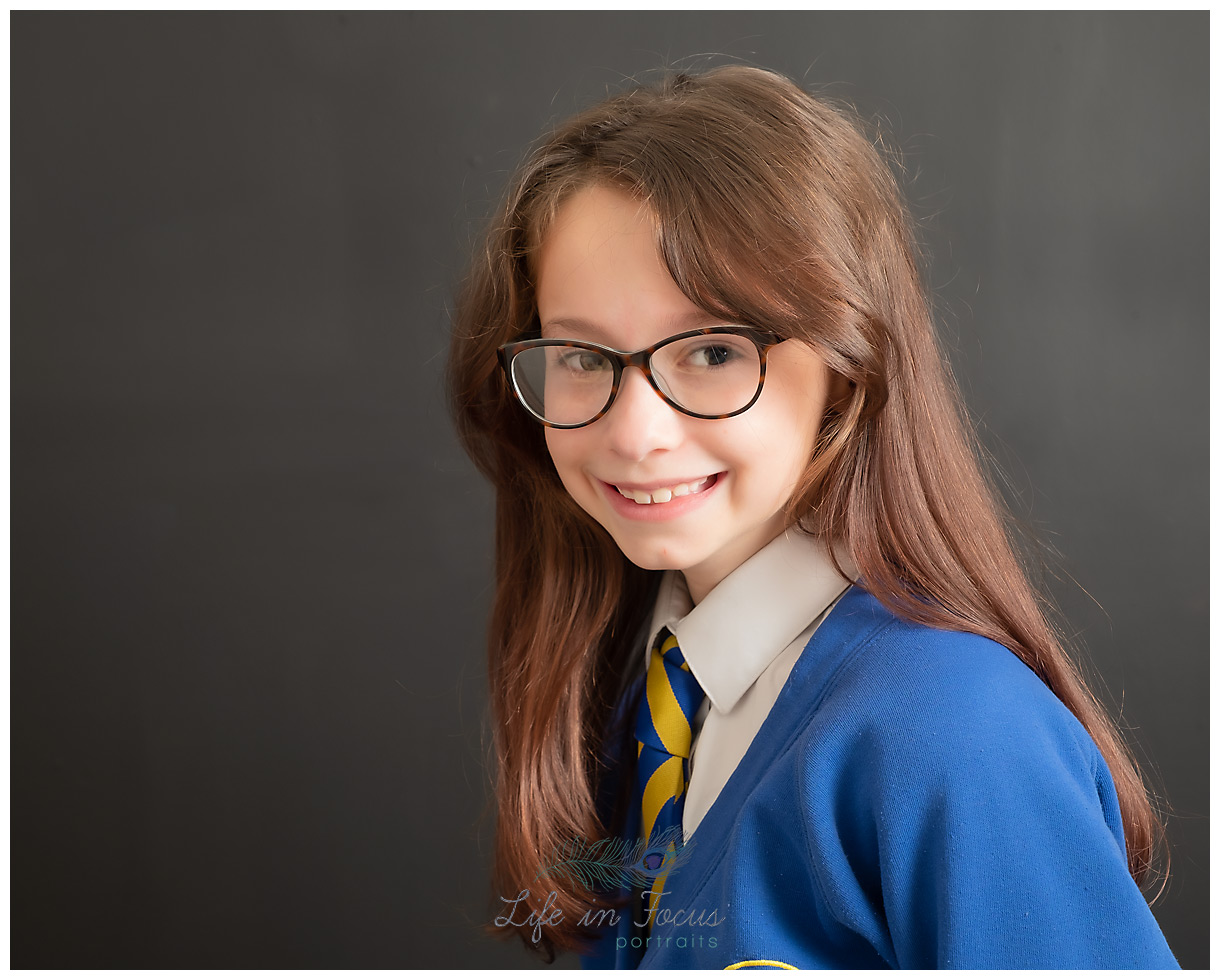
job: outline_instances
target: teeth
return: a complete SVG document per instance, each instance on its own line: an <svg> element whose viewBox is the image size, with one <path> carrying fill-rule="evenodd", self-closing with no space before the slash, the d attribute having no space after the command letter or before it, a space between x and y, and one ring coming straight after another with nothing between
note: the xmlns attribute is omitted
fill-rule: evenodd
<svg viewBox="0 0 1220 980"><path fill-rule="evenodd" d="M632 499L638 504L667 503L673 498L689 495L703 489L711 479L710 476L689 484L684 483L668 488L659 488L651 492L639 490L626 490L616 486L617 491L628 499Z"/></svg>

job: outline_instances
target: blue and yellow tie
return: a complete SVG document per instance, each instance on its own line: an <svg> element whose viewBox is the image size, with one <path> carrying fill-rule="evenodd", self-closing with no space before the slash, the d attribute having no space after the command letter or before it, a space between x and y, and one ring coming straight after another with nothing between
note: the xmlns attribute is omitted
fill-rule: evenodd
<svg viewBox="0 0 1220 980"><path fill-rule="evenodd" d="M685 661L675 637L668 628L662 628L650 654L645 691L637 714L636 735L638 745L637 794L642 806L641 834L646 840L670 827L681 827L685 791L689 780L688 762L692 743L692 723L705 695ZM653 891L659 894L663 889L665 875L656 879ZM657 898L655 894L649 912L655 911Z"/></svg>

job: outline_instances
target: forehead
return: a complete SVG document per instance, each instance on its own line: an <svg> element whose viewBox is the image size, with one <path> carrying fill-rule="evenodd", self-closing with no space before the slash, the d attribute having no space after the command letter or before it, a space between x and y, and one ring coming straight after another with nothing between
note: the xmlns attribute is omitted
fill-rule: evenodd
<svg viewBox="0 0 1220 980"><path fill-rule="evenodd" d="M536 296L543 335L585 339L624 349L639 349L675 333L720 322L720 318L698 307L678 287L658 253L655 216L645 203L619 189L596 184L576 192L561 205L542 239L535 261Z"/></svg>

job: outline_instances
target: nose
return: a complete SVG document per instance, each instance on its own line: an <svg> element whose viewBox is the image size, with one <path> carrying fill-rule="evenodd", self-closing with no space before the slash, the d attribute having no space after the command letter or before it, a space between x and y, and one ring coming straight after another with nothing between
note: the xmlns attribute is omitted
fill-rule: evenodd
<svg viewBox="0 0 1220 980"><path fill-rule="evenodd" d="M655 451L677 448L682 438L682 416L668 405L651 385L640 368L630 367L623 372L618 393L609 411L597 424L604 426L611 450L625 459L639 462Z"/></svg>

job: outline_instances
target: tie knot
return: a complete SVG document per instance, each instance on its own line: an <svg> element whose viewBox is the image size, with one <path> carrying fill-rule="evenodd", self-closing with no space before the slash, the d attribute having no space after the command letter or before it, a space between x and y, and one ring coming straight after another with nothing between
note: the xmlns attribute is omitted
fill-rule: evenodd
<svg viewBox="0 0 1220 980"><path fill-rule="evenodd" d="M683 654L678 644L676 636L666 627L662 627L657 636L652 651L654 656L659 654L669 665L689 671Z"/></svg>

